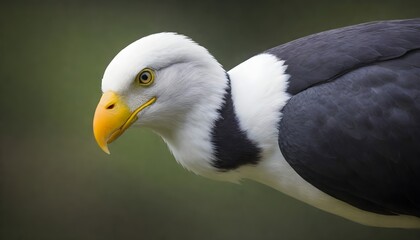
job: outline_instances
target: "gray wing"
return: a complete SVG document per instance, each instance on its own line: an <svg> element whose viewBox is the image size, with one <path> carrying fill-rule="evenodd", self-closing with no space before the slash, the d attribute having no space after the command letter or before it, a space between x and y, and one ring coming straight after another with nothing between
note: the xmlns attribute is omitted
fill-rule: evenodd
<svg viewBox="0 0 420 240"><path fill-rule="evenodd" d="M309 77L298 77L292 73L303 66L301 65L291 69L291 91L294 95L283 109L283 117L279 125L279 146L286 159L298 174L314 186L332 196L361 209L381 214L404 214L420 217L420 48L420 20L414 20L398 28L392 27L387 36L399 36L384 38L388 45L381 42L367 41L364 48L357 42L352 42L356 46L333 58L332 53L324 55L334 63L329 63L333 70L325 69L329 66L313 64L315 68L311 70L305 70ZM343 39L349 40L347 33L352 31L348 30L341 33ZM292 57L288 64L300 62ZM341 58L349 59L356 64L345 65L349 62ZM320 55L317 62L326 62ZM403 35L400 30L408 29ZM307 59L304 67L310 65ZM370 57L374 52L378 57ZM395 25L395 21L386 25ZM371 49L364 52L360 49ZM369 30L374 25L368 25ZM364 30L359 26L359 32Z"/></svg>
<svg viewBox="0 0 420 240"><path fill-rule="evenodd" d="M409 52L420 48L420 18L418 19L388 21L368 23L336 29L315 34L289 42L266 51L284 60L286 65L288 66L286 72L291 75L288 91L290 94L294 95L317 84L331 81L345 73L364 66L385 60L397 58Z"/></svg>

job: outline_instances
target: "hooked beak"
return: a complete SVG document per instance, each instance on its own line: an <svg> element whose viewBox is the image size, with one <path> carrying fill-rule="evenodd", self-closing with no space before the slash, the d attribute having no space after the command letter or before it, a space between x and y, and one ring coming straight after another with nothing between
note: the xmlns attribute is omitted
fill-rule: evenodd
<svg viewBox="0 0 420 240"><path fill-rule="evenodd" d="M108 154L110 154L108 147L108 143L111 143L124 133L124 131L130 127L138 118L137 116L140 111L154 103L156 101L156 97L154 97L149 100L132 112L130 110L126 103L123 101L119 95L111 91L108 91L103 94L96 109L93 121L93 129L95 138L98 144L102 150Z"/></svg>

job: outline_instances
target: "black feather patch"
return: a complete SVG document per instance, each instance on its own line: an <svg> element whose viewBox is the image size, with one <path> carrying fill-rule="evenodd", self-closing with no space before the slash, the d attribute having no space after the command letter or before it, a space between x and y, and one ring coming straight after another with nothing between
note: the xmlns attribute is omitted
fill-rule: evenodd
<svg viewBox="0 0 420 240"><path fill-rule="evenodd" d="M219 110L220 116L217 121L216 121L212 131L212 141L214 148L214 154L215 158L213 161L213 166L222 171L226 171L235 169L243 165L250 164L257 164L260 158L261 149L247 137L246 132L241 130L239 124L235 111L232 99L231 90L231 86L229 76L228 77L228 86L224 97L225 101L221 108Z"/></svg>

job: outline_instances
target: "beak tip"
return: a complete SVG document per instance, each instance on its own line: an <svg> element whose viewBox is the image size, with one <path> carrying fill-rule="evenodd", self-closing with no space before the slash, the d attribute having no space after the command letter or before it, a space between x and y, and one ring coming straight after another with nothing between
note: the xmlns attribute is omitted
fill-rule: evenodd
<svg viewBox="0 0 420 240"><path fill-rule="evenodd" d="M109 149L107 145L103 145L105 146L101 146L101 148L106 154L110 155L110 153Z"/></svg>

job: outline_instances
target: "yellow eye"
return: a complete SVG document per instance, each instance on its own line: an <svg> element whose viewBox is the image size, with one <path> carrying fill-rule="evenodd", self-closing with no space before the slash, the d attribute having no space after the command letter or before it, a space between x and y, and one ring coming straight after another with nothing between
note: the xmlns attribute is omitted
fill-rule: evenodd
<svg viewBox="0 0 420 240"><path fill-rule="evenodd" d="M148 68L144 68L136 77L136 81L141 85L144 86L148 86L152 84L154 80L155 75L153 70Z"/></svg>

